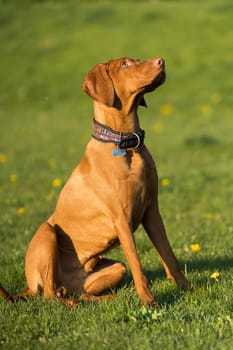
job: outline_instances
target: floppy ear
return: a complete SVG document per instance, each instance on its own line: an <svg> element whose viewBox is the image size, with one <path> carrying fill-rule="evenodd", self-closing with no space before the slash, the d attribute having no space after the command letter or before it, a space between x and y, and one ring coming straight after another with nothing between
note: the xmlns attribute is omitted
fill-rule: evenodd
<svg viewBox="0 0 233 350"><path fill-rule="evenodd" d="M143 96L140 101L139 104L140 105L146 107L147 107L147 104L144 98L144 96Z"/></svg>
<svg viewBox="0 0 233 350"><path fill-rule="evenodd" d="M104 104L111 107L114 105L115 95L114 87L113 86L112 81L106 69L106 64L98 64L88 73L84 80L82 88L87 94L95 100Z"/></svg>

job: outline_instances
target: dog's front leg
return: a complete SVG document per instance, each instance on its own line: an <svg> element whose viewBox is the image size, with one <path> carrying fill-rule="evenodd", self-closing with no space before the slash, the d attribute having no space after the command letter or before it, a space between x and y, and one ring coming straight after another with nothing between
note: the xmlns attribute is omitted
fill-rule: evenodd
<svg viewBox="0 0 233 350"><path fill-rule="evenodd" d="M174 280L181 289L186 289L188 285L188 281L180 270L178 262L175 256L169 243L163 222L162 218L160 214L157 206L151 206L146 212L142 221L142 223L145 229L153 244L159 255L164 268L168 279Z"/></svg>
<svg viewBox="0 0 233 350"><path fill-rule="evenodd" d="M149 288L147 279L144 274L142 268L137 252L136 248L133 234L125 220L123 225L123 220L120 221L116 228L121 246L130 268L133 278L136 290L139 296L142 303L147 305L154 306L157 304Z"/></svg>

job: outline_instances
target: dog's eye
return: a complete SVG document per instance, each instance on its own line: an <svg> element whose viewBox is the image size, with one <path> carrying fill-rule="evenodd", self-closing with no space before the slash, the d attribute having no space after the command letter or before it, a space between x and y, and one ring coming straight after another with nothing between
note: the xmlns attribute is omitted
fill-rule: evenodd
<svg viewBox="0 0 233 350"><path fill-rule="evenodd" d="M121 67L123 68L127 68L128 66L128 62L125 60L124 59L121 63Z"/></svg>

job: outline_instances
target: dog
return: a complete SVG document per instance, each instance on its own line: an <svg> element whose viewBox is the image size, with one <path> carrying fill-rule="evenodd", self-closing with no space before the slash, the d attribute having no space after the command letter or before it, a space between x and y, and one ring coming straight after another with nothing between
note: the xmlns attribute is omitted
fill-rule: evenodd
<svg viewBox="0 0 233 350"><path fill-rule="evenodd" d="M144 143L144 132L140 127L138 113L139 105L146 106L144 95L153 91L164 83L166 76L164 59L158 58L144 61L125 57L111 60L104 64L97 64L86 76L83 83L83 90L93 99L94 105L93 133L80 162L64 186L59 196L55 210L46 222L41 225L31 240L26 254L25 271L28 288L12 298L1 285L0 295L11 301L40 294L49 299L55 297L66 303L74 304L75 299L66 297L79 293L87 298L99 298L108 291L119 286L126 273L126 267L124 263L103 257L106 252L118 245L121 246L132 275L136 291L142 303L153 307L156 303L143 270L135 245L134 233L140 224L142 224L160 258L168 279L175 281L180 288L187 288L188 282L181 270L168 240L158 204L158 178L155 164Z"/></svg>

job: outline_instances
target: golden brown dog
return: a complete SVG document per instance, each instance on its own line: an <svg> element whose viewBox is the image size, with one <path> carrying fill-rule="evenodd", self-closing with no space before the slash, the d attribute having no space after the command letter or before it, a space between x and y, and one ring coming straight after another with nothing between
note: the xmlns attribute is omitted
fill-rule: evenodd
<svg viewBox="0 0 233 350"><path fill-rule="evenodd" d="M144 61L127 58L113 59L105 64L98 64L89 72L84 81L83 88L94 101L93 137L88 144L81 161L68 180L61 192L54 212L48 220L39 227L30 244L26 256L25 270L28 288L17 297L33 296L40 292L47 298L57 296L64 302L64 296L77 293L96 296L120 284L126 272L124 263L101 257L105 253L120 243L133 277L136 290L142 303L153 306L155 302L142 268L137 252L133 234L141 222L158 253L168 278L175 281L182 288L186 288L188 283L180 269L168 241L158 205L158 179L154 162L144 143L144 131L140 129L137 111L140 104L145 105L144 94L153 91L165 81L165 61L160 58ZM0 287L0 295L14 301L4 289Z"/></svg>

